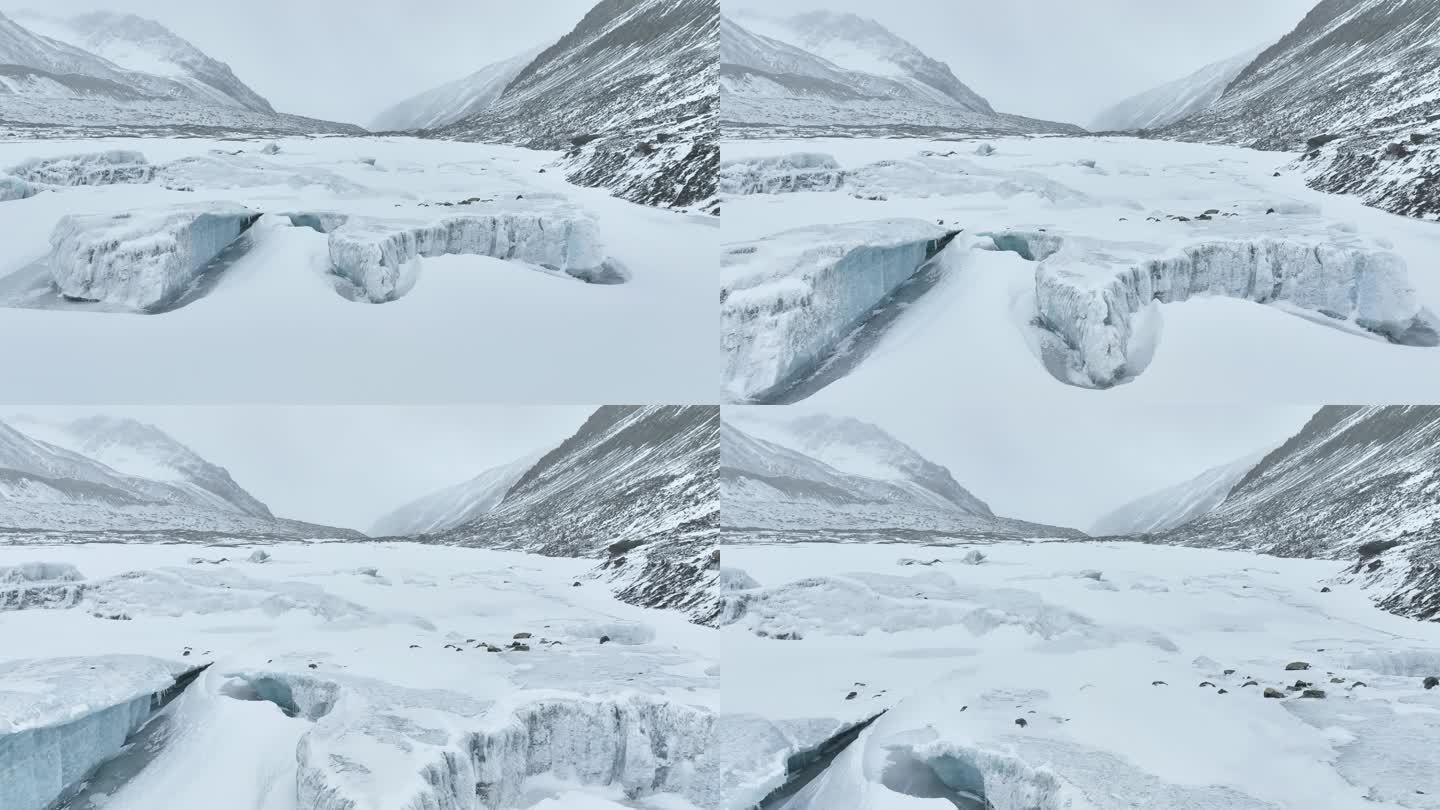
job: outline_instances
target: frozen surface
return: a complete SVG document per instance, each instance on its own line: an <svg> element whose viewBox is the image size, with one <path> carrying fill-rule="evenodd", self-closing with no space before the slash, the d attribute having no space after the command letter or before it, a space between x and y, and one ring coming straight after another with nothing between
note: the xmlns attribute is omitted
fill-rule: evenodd
<svg viewBox="0 0 1440 810"><path fill-rule="evenodd" d="M1280 810L1440 807L1436 772L1422 763L1440 735L1440 697L1416 673L1433 666L1440 627L1381 613L1356 586L1319 591L1342 564L1117 543L1002 543L985 546L986 565L965 565L959 549L925 549L941 561L920 571L900 565L913 546L727 546L724 559L748 579L731 574L732 622L722 629L726 653L724 725L744 726L753 758L732 760L735 782L744 786L729 807L746 808L785 782L786 756L815 749L842 730L883 713L809 783L774 808L934 808L1080 810ZM1297 679L1324 690L1324 698L1301 698ZM1265 699L1267 686L1285 697ZM1287 670L1297 660L1310 669Z"/></svg>
<svg viewBox="0 0 1440 810"><path fill-rule="evenodd" d="M793 230L751 242L727 242L721 257L721 318L724 390L729 399L743 401L764 396L818 367L869 311L919 271L955 234L918 219L870 221Z"/></svg>
<svg viewBox="0 0 1440 810"><path fill-rule="evenodd" d="M1426 402L1440 398L1440 352L1421 344L1430 343L1428 313L1440 311L1440 281L1432 257L1440 252L1440 234L1431 223L1403 219L1365 207L1359 199L1314 192L1289 166L1291 154L1133 138L997 138L993 155L976 157L974 142L861 138L730 142L726 146L726 161L755 161L805 150L832 155L847 177L836 193L730 195L726 200L725 240L745 245L781 233L881 217L910 217L965 230L931 265L935 279L920 295L890 306L842 339L849 362L812 389L798 392L819 408L850 412L889 402L953 395L967 401L1073 401L1098 396L1134 402L1210 401L1226 392L1243 391L1254 402ZM1074 250L1073 278L1051 278L1076 306L1054 312L1076 316L1060 329L1043 329L1038 294L1050 266L1063 270L1067 248L1025 251L982 235L1014 232L1044 236ZM1121 384L1100 395L1082 389L1112 377L1118 365L1100 361L1092 378L1059 333L1110 336L1110 347L1125 354ZM1221 291L1248 292L1261 250L1295 259L1269 271L1285 285L1269 306L1256 306L1257 296L1230 297ZM1151 267L1161 270L1161 286L1179 282L1190 295L1140 303ZM1191 254L1224 245L1233 254L1222 263ZM1118 344L1119 321L1128 320L1129 344ZM1194 290L1196 259L1209 268ZM1107 295L1119 306L1109 326Z"/></svg>
<svg viewBox="0 0 1440 810"><path fill-rule="evenodd" d="M0 203L0 341L29 348L6 357L6 384L38 401L93 402L98 397L178 402L295 401L709 401L715 394L715 369L693 359L713 355L716 330L713 261L720 233L717 218L663 211L613 198L608 189L575 187L551 166L558 153L495 145L392 137L282 138L274 155L264 149L275 141L159 137L143 139L50 140L0 143L0 167L87 151L140 150L159 171L153 183L55 187L31 197ZM605 267L624 269L630 280L614 285L576 283L572 276L483 254L428 257L410 293L383 307L360 306L338 294L328 234L293 225L287 214L327 214L328 220L389 220L426 226L452 217L552 211L578 223L592 220L605 245ZM50 234L65 215L112 215L226 200L266 214L216 262L197 286L164 312L135 318L116 305L68 301L58 296L48 263ZM70 367L84 356L86 374L55 374L56 367ZM166 363L139 362L164 355Z"/></svg>
<svg viewBox="0 0 1440 810"><path fill-rule="evenodd" d="M246 562L246 549L224 549L225 562L204 566L186 562L194 547L86 545L0 548L0 566L41 560L80 567L93 586L77 609L4 613L0 674L18 659L74 658L80 670L121 652L212 666L156 722L137 733L145 742L105 765L73 806L139 810L161 806L204 806L221 810L456 808L572 807L604 797L625 808L715 808L727 787L701 757L718 704L717 631L688 623L678 612L646 610L621 603L589 575L592 561L397 543L269 545L264 566ZM0 675L0 695L36 689L31 679Z"/></svg>
<svg viewBox="0 0 1440 810"><path fill-rule="evenodd" d="M72 299L103 302L141 311L176 302L196 281L209 264L260 217L260 213L234 203L216 202L112 214L67 216L58 223L51 237L50 269L60 293Z"/></svg>

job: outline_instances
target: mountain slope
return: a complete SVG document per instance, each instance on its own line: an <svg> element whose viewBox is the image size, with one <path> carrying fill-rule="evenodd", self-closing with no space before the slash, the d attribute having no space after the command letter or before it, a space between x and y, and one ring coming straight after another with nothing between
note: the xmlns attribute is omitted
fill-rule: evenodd
<svg viewBox="0 0 1440 810"><path fill-rule="evenodd" d="M1300 432L1250 470L1220 505L1203 517L1177 529L1149 536L1152 542L1230 549L1242 549L1283 556L1357 561L1341 579L1374 591L1374 597L1387 611L1422 619L1440 618L1440 406L1328 407L1321 409Z"/></svg>
<svg viewBox="0 0 1440 810"><path fill-rule="evenodd" d="M820 450L849 467L866 469L867 475L841 470L791 446L758 437L731 420L722 425L720 476L723 526L727 529L758 532L770 539L775 531L797 540L825 539L863 541L907 539L939 540L946 536L992 539L1083 536L1077 531L997 517L983 503L955 483L946 469L925 460L876 427L852 420L835 421L847 429L829 436L830 447ZM800 420L801 443L809 436L816 447L826 443L823 422ZM877 457L892 462L876 464Z"/></svg>
<svg viewBox="0 0 1440 810"><path fill-rule="evenodd" d="M1162 127L1209 108L1224 92L1230 84L1263 50L1258 48L1228 59L1208 65L1189 75L1128 98L1101 112L1089 127L1093 131L1120 131L1149 129Z"/></svg>
<svg viewBox="0 0 1440 810"><path fill-rule="evenodd" d="M1359 194L1368 204L1413 217L1440 218L1440 88L1440 6L1435 0L1323 0L1287 35L1244 69L1211 108L1164 129L1161 136L1179 139L1235 143L1266 149L1309 151L1299 164L1313 187L1330 192Z"/></svg>
<svg viewBox="0 0 1440 810"><path fill-rule="evenodd" d="M1179 527L1208 513L1225 500L1234 486L1267 455L1268 451L1212 468L1185 482L1147 495L1124 505L1098 519L1089 532L1094 536L1111 536L1141 534L1164 531Z"/></svg>
<svg viewBox="0 0 1440 810"><path fill-rule="evenodd" d="M441 138L515 143L532 148L567 150L561 162L571 183L611 188L616 195L645 204L683 208L711 208L719 156L715 124L716 40L719 0L602 0L566 35L521 70L489 108L433 132Z"/></svg>
<svg viewBox="0 0 1440 810"><path fill-rule="evenodd" d="M239 106L259 113L275 113L270 103L236 77L228 65L212 58L156 21L130 14L101 11L66 18L33 11L15 13L15 19L35 33L72 45L108 60L124 69L173 79L195 91L197 96L217 104Z"/></svg>
<svg viewBox="0 0 1440 810"><path fill-rule="evenodd" d="M15 539L34 534L73 540L93 533L134 534L134 539L173 542L195 534L201 541L216 533L270 539L321 538L363 538L356 532L273 517L266 506L236 484L223 469L208 462L157 429L128 420L95 418L60 427L46 427L45 432L64 435L69 443L162 477L154 478L115 469L91 456L40 440L0 421L0 539Z"/></svg>
<svg viewBox="0 0 1440 810"><path fill-rule="evenodd" d="M225 132L266 134L365 133L360 127L276 113L265 100L237 79L229 69L154 22L130 15L99 13L62 21L41 17L37 24L64 37L89 44L132 65L144 65L148 70L137 70L58 39L44 36L0 13L0 119L8 130L25 135L87 134L104 135L120 134Z"/></svg>
<svg viewBox="0 0 1440 810"><path fill-rule="evenodd" d="M974 133L1083 132L1079 127L997 113L986 100L961 82L944 63L934 60L872 20L846 14L815 12L789 18L746 15L743 22L722 17L720 35L721 119L728 135L813 134L884 131L897 133L935 131Z"/></svg>
<svg viewBox="0 0 1440 810"><path fill-rule="evenodd" d="M596 411L578 431L527 470L493 509L453 529L423 538L430 542L525 551L542 555L597 558L603 575L616 584L620 598L637 605L681 609L698 622L713 623L718 607L712 588L718 572L717 528L719 507L716 472L719 461L719 408L714 406L606 406Z"/></svg>
<svg viewBox="0 0 1440 810"><path fill-rule="evenodd" d="M544 49L536 48L503 61L491 64L470 75L407 99L387 109L378 115L371 125L373 131L401 131L438 128L485 110L497 99L510 83Z"/></svg>
<svg viewBox="0 0 1440 810"><path fill-rule="evenodd" d="M538 454L487 470L469 481L444 489L400 507L379 519L370 532L372 536L407 536L448 530L480 516L499 505L511 488L542 457Z"/></svg>

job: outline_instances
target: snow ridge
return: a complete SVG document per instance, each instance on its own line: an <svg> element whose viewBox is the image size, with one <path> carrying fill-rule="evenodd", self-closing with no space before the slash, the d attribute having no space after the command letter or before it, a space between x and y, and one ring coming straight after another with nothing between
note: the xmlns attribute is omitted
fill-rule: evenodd
<svg viewBox="0 0 1440 810"><path fill-rule="evenodd" d="M1090 125L1090 129L1097 132L1153 129L1166 126L1210 107L1224 92L1229 85L1265 48L1255 48L1231 58L1208 65L1187 76L1151 89L1120 102L1100 113Z"/></svg>

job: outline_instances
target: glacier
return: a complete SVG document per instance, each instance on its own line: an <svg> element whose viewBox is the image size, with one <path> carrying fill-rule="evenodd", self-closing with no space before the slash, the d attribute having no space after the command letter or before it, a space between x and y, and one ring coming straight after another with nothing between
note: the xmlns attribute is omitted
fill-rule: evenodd
<svg viewBox="0 0 1440 810"><path fill-rule="evenodd" d="M577 209L561 207L547 210L502 210L491 213L461 214L430 221L350 217L343 219L325 212L288 214L292 223L329 233L329 254L335 274L353 286L353 297L374 303L394 301L409 291L418 276L421 258L448 255L479 255L534 265L593 284L616 284L628 281L628 273L617 263L607 259L595 219Z"/></svg>
<svg viewBox="0 0 1440 810"><path fill-rule="evenodd" d="M0 664L0 805L9 810L43 810L52 807L98 765L118 753L128 737L202 670L146 656L109 655L50 659L26 659Z"/></svg>
<svg viewBox="0 0 1440 810"><path fill-rule="evenodd" d="M50 271L61 294L71 299L101 301L137 311L151 310L175 302L190 288L209 263L255 223L261 213L231 202L207 202L154 210L144 210L114 214L66 215L56 226L51 236Z"/></svg>
<svg viewBox="0 0 1440 810"><path fill-rule="evenodd" d="M718 191L723 194L745 195L750 194L771 194L810 191L836 191L845 183L846 173L832 155L817 153L795 153L786 155L746 160L730 160L721 162L718 178Z"/></svg>
<svg viewBox="0 0 1440 810"><path fill-rule="evenodd" d="M1014 252L1037 264L1035 283L1038 324L1058 337L1070 355L1068 371L1051 367L1058 379L1085 387L1108 388L1127 381L1143 370L1146 355L1153 353L1154 336L1145 330L1142 317L1152 304L1182 302L1197 296L1222 296L1273 305L1326 322L1372 334L1401 345L1434 346L1440 343L1435 316L1420 305L1403 259L1380 244L1358 236L1339 226L1321 233L1293 232L1276 234L1217 229L1176 247L1111 241L1048 232L1009 230L989 234L996 249Z"/></svg>
<svg viewBox="0 0 1440 810"><path fill-rule="evenodd" d="M751 242L726 244L721 257L722 288L721 292L722 362L725 397L733 401L754 401L773 395L800 377L819 368L875 306L913 276L959 233L917 219L895 219L801 228Z"/></svg>
<svg viewBox="0 0 1440 810"><path fill-rule="evenodd" d="M77 606L85 594L84 578L75 566L64 563L31 562L10 566L0 566L0 612L15 610L40 609L64 609Z"/></svg>
<svg viewBox="0 0 1440 810"><path fill-rule="evenodd" d="M133 183L147 183L155 178L158 167L149 163L141 152L130 150L110 150L102 152L75 154L49 158L32 158L9 168L4 172L28 183L56 186L92 186Z"/></svg>

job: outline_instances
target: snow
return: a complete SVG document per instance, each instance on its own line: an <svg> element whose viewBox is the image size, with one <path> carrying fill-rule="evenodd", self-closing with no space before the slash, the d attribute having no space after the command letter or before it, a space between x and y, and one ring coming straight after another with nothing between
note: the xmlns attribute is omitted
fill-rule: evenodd
<svg viewBox="0 0 1440 810"><path fill-rule="evenodd" d="M726 160L751 160L808 151L832 155L848 175L841 192L731 196L726 200L725 249L758 244L772 235L883 217L910 217L966 229L934 262L936 281L915 299L881 307L867 324L843 336L841 348L828 359L834 372L813 377L823 384L797 387L795 396L826 410L853 413L872 403L933 397L944 391L972 390L998 401L1067 401L1096 394L1058 381L1088 383L1090 378L1069 379L1068 347L1051 332L1038 328L1037 282L1045 265L995 248L991 234L1017 231L1085 241L1097 251L1116 250L1131 265L1183 256L1189 247L1204 243L1273 240L1325 246L1333 283L1304 288L1310 308L1331 297L1344 304L1337 314L1354 320L1356 313L1341 291L1378 296L1373 303L1382 319L1440 309L1440 278L1429 258L1440 251L1440 236L1431 225L1367 209L1358 199L1317 193L1283 168L1291 156L1239 148L1118 138L1000 139L995 155L975 160L966 144L915 139L826 139L728 142ZM1131 318L1130 332L1138 338L1123 384L1103 394L1117 402L1214 401L1219 391L1244 391L1252 402L1428 402L1440 397L1440 354L1434 348L1396 345L1353 320L1337 320L1296 305L1259 307L1250 302L1203 294L1175 304L1155 303ZM1402 283L1393 260L1357 275L1328 257L1369 255L1394 255L1406 270ZM747 361L756 371L774 364L779 349ZM1195 219L1211 208L1241 216ZM860 199L855 192L883 193L885 199Z"/></svg>
<svg viewBox="0 0 1440 810"><path fill-rule="evenodd" d="M60 294L74 299L104 302L140 312L174 303L198 280L211 261L254 224L261 214L236 203L212 202L158 209L94 215L69 215L60 220L51 236L50 269Z"/></svg>
<svg viewBox="0 0 1440 810"><path fill-rule="evenodd" d="M185 562L194 549L172 545L0 547L0 566L41 560L78 567L91 577L85 601L74 610L27 610L4 614L6 644L0 651L0 694L18 694L36 679L9 675L15 660L74 659L82 672L118 653L212 665L137 738L146 740L102 767L83 795L93 803L128 810L192 801L217 810L293 810L313 808L473 807L477 810L605 800L624 808L714 808L725 788L701 757L719 702L717 631L691 624L680 614L625 605L587 577L593 561L400 543L284 543L264 546L271 559L261 567L246 562L247 548L223 549L227 562L202 567ZM61 690L57 704L70 712L76 691ZM91 614L123 611L130 620L108 621ZM600 644L598 634L612 634L615 643ZM0 718L12 715L0 699Z"/></svg>
<svg viewBox="0 0 1440 810"><path fill-rule="evenodd" d="M918 272L951 234L943 228L918 220L883 220L797 229L752 242L727 244L721 257L721 329L724 358L723 387L728 396L739 401L763 396L815 368L875 305Z"/></svg>
<svg viewBox="0 0 1440 810"><path fill-rule="evenodd" d="M501 398L516 401L709 401L715 390L714 370L693 361L714 351L714 277L697 257L715 255L719 229L717 218L658 210L612 198L606 190L571 186L549 166L558 154L505 146L399 138L284 138L278 155L259 154L266 141L172 138L0 143L0 165L85 151L140 150L161 170L158 183L74 187L0 205L0 235L8 245L0 272L0 341L26 349L6 356L6 384L39 401L94 402L96 397L176 402L253 400L450 401ZM570 206L594 220L608 259L630 275L625 285L593 285L486 256L449 255L425 259L419 280L405 297L381 307L359 305L338 294L326 235L291 225L284 213L330 212L350 218L426 223L502 207L523 211L532 196L536 205ZM142 316L92 311L109 306L59 300L46 267L47 237L64 215L98 216L224 199L265 214L194 290L162 314ZM85 357L85 375L54 374ZM472 198L495 200L495 208L459 205ZM164 355L166 363L140 362Z"/></svg>
<svg viewBox="0 0 1440 810"><path fill-rule="evenodd" d="M1426 691L1414 673L1432 661L1440 627L1382 613L1356 588L1320 593L1319 582L1339 571L1342 563L1276 559L1252 554L1113 543L1002 543L985 545L986 565L964 565L959 548L926 549L942 560L918 574L896 564L916 549L902 545L726 546L725 561L761 584L726 594L743 605L724 629L726 722L774 730L747 736L753 758L734 761L737 792L726 807L747 808L783 782L785 759L883 711L810 785L777 809L959 807L1032 808L1084 810L1234 808L1440 808L1436 773L1423 763L1440 728L1440 695ZM1286 689L1299 675L1327 691L1325 699L1305 699ZM1280 688L1286 699L1261 698L1264 687ZM1296 660L1312 664L1304 673L1284 670ZM952 796L952 802L922 801L921 796Z"/></svg>
<svg viewBox="0 0 1440 810"><path fill-rule="evenodd" d="M491 64L472 74L402 101L380 113L369 126L374 131L389 131L439 128L484 110L497 99L513 79L543 51L545 47L537 47L509 59Z"/></svg>

